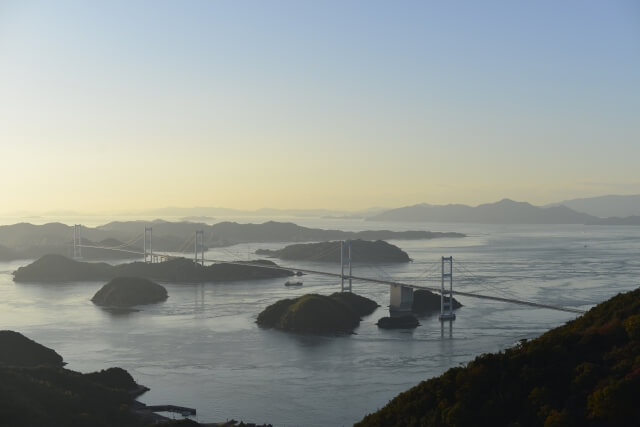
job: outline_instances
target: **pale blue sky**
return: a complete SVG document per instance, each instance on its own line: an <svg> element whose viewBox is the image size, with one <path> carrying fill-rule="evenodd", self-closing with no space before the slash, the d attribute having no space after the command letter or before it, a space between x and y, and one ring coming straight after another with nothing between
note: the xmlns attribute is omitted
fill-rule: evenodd
<svg viewBox="0 0 640 427"><path fill-rule="evenodd" d="M541 204L567 198L616 193L640 193L640 1L400 1L103 1L0 1L0 179L21 182L4 195L7 207L39 211L64 208L89 211L167 206L288 207L364 208L369 206L459 202L473 204L509 197Z"/></svg>

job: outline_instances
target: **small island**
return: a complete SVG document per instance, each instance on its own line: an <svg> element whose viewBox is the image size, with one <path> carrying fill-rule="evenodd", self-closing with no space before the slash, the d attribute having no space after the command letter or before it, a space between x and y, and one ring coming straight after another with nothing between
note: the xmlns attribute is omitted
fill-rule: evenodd
<svg viewBox="0 0 640 427"><path fill-rule="evenodd" d="M420 325L419 321L415 316L411 314L407 314L407 315L387 317L384 317L378 320L377 325L379 328L386 329L411 329L415 328Z"/></svg>
<svg viewBox="0 0 640 427"><path fill-rule="evenodd" d="M94 304L105 307L124 308L130 307L138 305L151 304L164 301L168 298L167 290L162 286L147 279L136 277L118 277L106 284L95 294L91 300Z"/></svg>
<svg viewBox="0 0 640 427"><path fill-rule="evenodd" d="M372 313L379 305L374 301L352 293L335 293L329 296L314 294L308 294L298 298L281 300L269 306L258 315L257 321L258 325L268 328L274 328L286 331L299 333L320 334L351 333L360 323L361 317Z"/></svg>
<svg viewBox="0 0 640 427"><path fill-rule="evenodd" d="M14 282L32 282L53 283L108 280L121 276L132 277L138 277L165 282L190 282L194 283L207 282L245 280L253 280L293 276L294 272L279 267L274 263L267 260L261 260L238 263L221 263L203 266L185 258L175 258L164 262L154 263L135 262L116 265L112 265L105 263L94 263L77 261L60 255L46 255L28 265L18 268L14 273Z"/></svg>
<svg viewBox="0 0 640 427"><path fill-rule="evenodd" d="M289 245L279 250L258 249L255 254L287 260L305 261L332 262L339 263L341 258L341 241L325 242ZM410 262L411 260L407 253L396 246L381 240L374 241L360 240L352 240L351 244L352 262L359 263L401 263Z"/></svg>
<svg viewBox="0 0 640 427"><path fill-rule="evenodd" d="M419 315L427 315L435 312L439 312L441 308L441 296L428 290L415 289L413 295L412 313ZM453 310L462 307L462 304L454 298L452 298Z"/></svg>

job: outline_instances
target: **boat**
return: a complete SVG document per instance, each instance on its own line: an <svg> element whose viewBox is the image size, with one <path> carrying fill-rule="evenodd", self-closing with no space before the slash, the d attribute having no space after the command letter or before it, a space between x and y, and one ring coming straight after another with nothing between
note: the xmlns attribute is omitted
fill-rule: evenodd
<svg viewBox="0 0 640 427"><path fill-rule="evenodd" d="M302 286L303 284L303 282L299 281L287 281L286 283L285 281L285 286Z"/></svg>

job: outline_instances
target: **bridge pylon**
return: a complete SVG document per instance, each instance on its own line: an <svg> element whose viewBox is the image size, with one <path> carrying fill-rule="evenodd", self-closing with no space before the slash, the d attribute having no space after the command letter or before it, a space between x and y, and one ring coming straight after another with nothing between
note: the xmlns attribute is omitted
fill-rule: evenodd
<svg viewBox="0 0 640 427"><path fill-rule="evenodd" d="M195 240L194 261L197 265L199 262L204 267L204 230L197 230L195 233ZM200 262L199 259L199 252L200 254Z"/></svg>
<svg viewBox="0 0 640 427"><path fill-rule="evenodd" d="M144 232L144 241L143 245L144 255L144 263L153 263L154 259L152 245L152 227L145 227Z"/></svg>
<svg viewBox="0 0 640 427"><path fill-rule="evenodd" d="M82 224L75 224L73 230L73 259L82 259L82 249L81 230Z"/></svg>
<svg viewBox="0 0 640 427"><path fill-rule="evenodd" d="M439 316L439 321L455 320L456 316L453 312L453 257L444 257L443 255L442 260L441 290L441 312ZM449 285L449 289L445 289L445 282L448 278Z"/></svg>
<svg viewBox="0 0 640 427"><path fill-rule="evenodd" d="M349 266L348 267L348 280L349 278L348 287L348 292L352 292L352 273L351 240L346 241L341 241L340 251L341 257L341 292L345 292L345 267Z"/></svg>

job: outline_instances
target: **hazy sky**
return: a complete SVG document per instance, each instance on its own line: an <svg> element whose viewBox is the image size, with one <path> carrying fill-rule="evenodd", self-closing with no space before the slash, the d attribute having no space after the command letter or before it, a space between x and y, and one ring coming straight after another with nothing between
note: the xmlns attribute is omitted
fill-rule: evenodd
<svg viewBox="0 0 640 427"><path fill-rule="evenodd" d="M358 209L364 207L457 202L475 204L508 197L539 204L581 196L640 193L640 3L636 1L305 1L0 1L0 177L2 185L0 212L64 209L90 211L136 209L170 206L200 206Z"/></svg>

